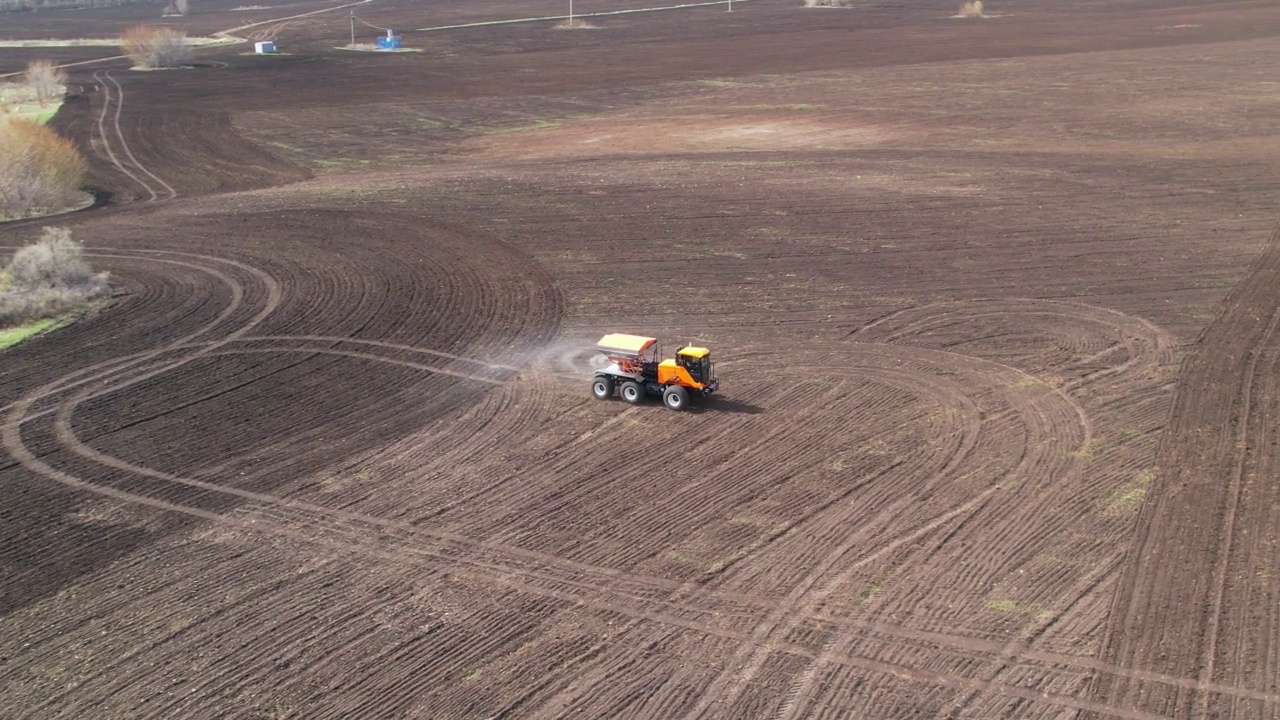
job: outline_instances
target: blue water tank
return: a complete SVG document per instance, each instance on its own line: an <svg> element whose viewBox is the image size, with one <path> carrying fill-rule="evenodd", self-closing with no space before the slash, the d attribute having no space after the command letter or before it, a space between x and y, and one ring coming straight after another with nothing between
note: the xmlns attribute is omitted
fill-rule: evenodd
<svg viewBox="0 0 1280 720"><path fill-rule="evenodd" d="M388 35L388 36L377 37L377 45L378 49L385 50L402 49L402 40L401 36Z"/></svg>

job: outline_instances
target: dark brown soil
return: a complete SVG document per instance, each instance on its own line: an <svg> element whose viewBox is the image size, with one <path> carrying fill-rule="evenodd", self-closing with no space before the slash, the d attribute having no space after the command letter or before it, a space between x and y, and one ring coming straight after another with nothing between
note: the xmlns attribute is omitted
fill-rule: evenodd
<svg viewBox="0 0 1280 720"><path fill-rule="evenodd" d="M250 11L210 0L182 28L278 40L286 56L252 57L244 44L201 50L193 70L139 73L118 59L73 66L72 96L53 123L84 147L102 204L84 213L0 226L0 247L18 247L48 224L69 226L119 288L116 302L73 326L0 353L0 716L7 718L1280 718L1280 492L1276 441L1280 249L1275 200L1280 169L1280 7L1273 2L989 4L987 20L955 20L952 6L913 2L812 10L769 0L589 18L595 29L554 30L555 21L424 31L426 27L562 13L559 2L434 4L376 0L353 10L424 53L348 52L349 9L303 2ZM723 391L686 414L589 398L593 340L616 330L711 346ZM73 37L116 33L158 7L5 16L9 37ZM35 57L92 60L111 51L0 50L0 73Z"/></svg>

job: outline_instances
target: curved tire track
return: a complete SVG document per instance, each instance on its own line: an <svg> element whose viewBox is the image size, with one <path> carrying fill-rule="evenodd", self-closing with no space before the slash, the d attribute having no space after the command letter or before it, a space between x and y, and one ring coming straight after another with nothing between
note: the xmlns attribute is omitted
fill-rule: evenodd
<svg viewBox="0 0 1280 720"><path fill-rule="evenodd" d="M149 196L144 202L175 199L178 194L174 188L139 161L126 140L120 125L125 96L123 88L107 69L94 72L93 77L100 89L102 104L95 127L97 132L95 139L101 143L106 158L114 167L141 187ZM129 166L121 159L121 155L128 159ZM119 146L119 156L113 146ZM152 181L144 180L140 175L144 175Z"/></svg>

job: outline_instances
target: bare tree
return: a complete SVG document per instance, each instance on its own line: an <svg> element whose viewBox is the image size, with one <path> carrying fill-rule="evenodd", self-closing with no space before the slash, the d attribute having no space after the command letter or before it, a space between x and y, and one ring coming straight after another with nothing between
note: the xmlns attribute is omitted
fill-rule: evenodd
<svg viewBox="0 0 1280 720"><path fill-rule="evenodd" d="M192 57L191 48L186 44L186 32L165 27L141 25L127 29L122 36L121 45L124 51L140 68L151 69L178 68L187 63Z"/></svg>
<svg viewBox="0 0 1280 720"><path fill-rule="evenodd" d="M45 104L51 99L60 95L64 92L68 75L51 60L45 59L37 59L31 61L27 66L24 77L25 84L32 89L41 105Z"/></svg>

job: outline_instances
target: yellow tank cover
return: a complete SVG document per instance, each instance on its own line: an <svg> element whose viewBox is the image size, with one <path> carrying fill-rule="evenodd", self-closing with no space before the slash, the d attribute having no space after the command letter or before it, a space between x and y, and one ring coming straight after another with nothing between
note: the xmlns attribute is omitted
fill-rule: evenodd
<svg viewBox="0 0 1280 720"><path fill-rule="evenodd" d="M614 354L637 355L657 342L655 338L619 333L612 333L604 336L597 344L597 349L606 354Z"/></svg>
<svg viewBox="0 0 1280 720"><path fill-rule="evenodd" d="M677 355L695 358L701 358L707 356L710 352L709 348L695 347L690 346L682 348L677 351Z"/></svg>

